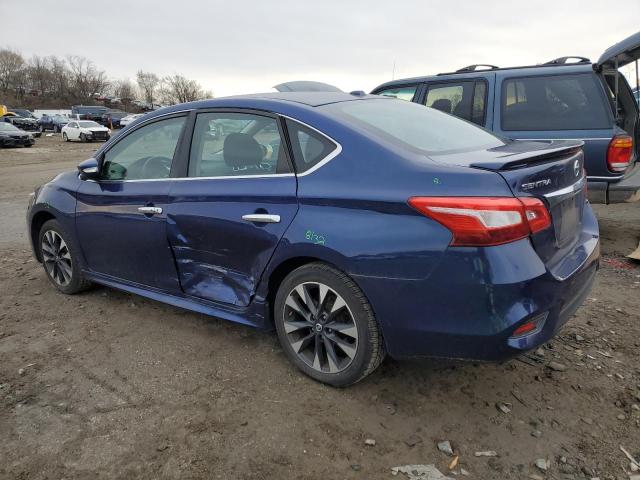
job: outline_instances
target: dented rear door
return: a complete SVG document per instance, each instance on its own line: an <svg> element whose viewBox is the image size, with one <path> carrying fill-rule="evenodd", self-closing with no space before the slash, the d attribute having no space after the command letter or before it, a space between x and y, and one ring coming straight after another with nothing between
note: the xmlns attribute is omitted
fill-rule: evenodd
<svg viewBox="0 0 640 480"><path fill-rule="evenodd" d="M274 176L268 177L255 177L215 179L197 179L174 182L167 219L167 230L177 266L181 287L186 294L208 300L243 307L249 304L261 275L274 250L297 211L296 188L296 179L294 175ZM258 215L257 219L278 219L270 223L253 221L246 215Z"/></svg>
<svg viewBox="0 0 640 480"><path fill-rule="evenodd" d="M194 124L186 176L174 180L169 196L167 216L167 231L169 243L172 249L182 290L187 295L231 306L242 307L249 305L265 268L281 238L297 212L297 180L292 170L282 128L276 116L265 112L214 109L198 113Z"/></svg>

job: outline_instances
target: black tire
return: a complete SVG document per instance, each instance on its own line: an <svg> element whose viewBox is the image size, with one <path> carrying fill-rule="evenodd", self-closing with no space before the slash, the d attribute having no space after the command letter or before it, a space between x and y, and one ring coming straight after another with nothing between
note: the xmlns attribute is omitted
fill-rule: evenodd
<svg viewBox="0 0 640 480"><path fill-rule="evenodd" d="M33 144L25 144L24 146L25 148L29 148L33 146Z"/></svg>
<svg viewBox="0 0 640 480"><path fill-rule="evenodd" d="M85 134L81 132L79 137L81 142L85 143L87 142L87 138Z"/></svg>
<svg viewBox="0 0 640 480"><path fill-rule="evenodd" d="M63 137L63 141L65 142L69 142L70 141L66 133L67 132L63 132L62 137Z"/></svg>
<svg viewBox="0 0 640 480"><path fill-rule="evenodd" d="M67 294L72 294L80 292L89 288L92 284L83 276L79 250L76 245L74 240L63 228L57 220L53 219L44 223L39 233L37 246L40 256L43 261L43 267L50 282L61 292ZM67 256L64 248L59 252L54 255L48 250L53 242L49 241L50 238L56 238L56 236L62 239L66 247ZM52 266L53 262L49 260L54 256L60 259L59 264L63 262L67 265L62 273L62 268ZM69 276L68 281L66 277L67 273ZM68 255L68 261L65 259ZM50 246L45 246L45 243Z"/></svg>
<svg viewBox="0 0 640 480"><path fill-rule="evenodd" d="M274 321L280 343L290 361L298 368L313 379L337 387L344 387L354 384L369 375L381 364L386 354L382 334L371 307L363 293L350 277L344 273L324 263L311 263L292 271L282 282L277 292L274 307ZM292 294L296 298L302 297L293 291L301 286L313 289L315 285L329 288L329 294L325 293L324 302L313 301L318 318L324 316L326 321L318 320L312 315L307 327L304 318L286 303ZM329 351L324 337L319 341L321 346L319 350L315 338L324 335L338 338L342 344L345 339L353 341L355 354L347 355L347 350L342 350L339 343L333 343L333 359L337 352L342 354L341 367L332 373L329 367ZM348 325L337 319L334 315L345 315L356 329L356 340L345 337L336 325ZM293 345L314 335L315 354L308 352L297 353ZM339 296L347 306L327 315L320 312L333 309ZM286 329L293 324L306 325L288 333ZM320 328L320 332L311 326L315 322L324 323L324 329ZM319 358L321 362L311 361L310 357ZM314 348L309 342L307 350ZM318 290L319 300L323 294ZM309 290L311 297L314 290ZM353 332L353 326L348 329ZM334 367L339 363L333 362Z"/></svg>

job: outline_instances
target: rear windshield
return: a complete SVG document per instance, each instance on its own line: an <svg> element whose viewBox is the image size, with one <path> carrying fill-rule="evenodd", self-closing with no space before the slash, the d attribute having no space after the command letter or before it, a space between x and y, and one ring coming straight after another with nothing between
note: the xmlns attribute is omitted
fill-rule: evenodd
<svg viewBox="0 0 640 480"><path fill-rule="evenodd" d="M428 154L449 153L485 149L504 145L503 141L489 132L468 122L434 109L413 103L397 100L378 100L353 101L330 104L320 107L347 122L360 127L399 146Z"/></svg>
<svg viewBox="0 0 640 480"><path fill-rule="evenodd" d="M502 117L501 126L503 131L575 130L602 129L611 127L602 93L594 74L574 74L507 79L502 84Z"/></svg>

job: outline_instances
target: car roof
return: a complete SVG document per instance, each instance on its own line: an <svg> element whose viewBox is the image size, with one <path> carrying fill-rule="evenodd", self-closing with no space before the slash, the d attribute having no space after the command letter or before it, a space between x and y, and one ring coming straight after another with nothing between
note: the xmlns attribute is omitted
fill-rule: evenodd
<svg viewBox="0 0 640 480"><path fill-rule="evenodd" d="M230 96L175 105L156 110L147 114L151 118L158 116L191 109L222 108L246 108L267 109L287 105L297 105L302 107L311 108L334 103L338 103L350 101L377 100L384 98L376 95L370 95L360 92L345 93L341 92L279 92L275 93L264 93Z"/></svg>
<svg viewBox="0 0 640 480"><path fill-rule="evenodd" d="M475 70L471 70L461 69L461 71L442 73L431 75L399 79L386 82L376 87L374 91L384 88L431 81L436 80L446 80L455 78L459 79L470 78L476 78L496 72L512 73L519 76L526 75L563 74L581 73L588 71L593 71L594 67L592 63L588 61L582 61L574 63L550 63L535 65L521 66Z"/></svg>

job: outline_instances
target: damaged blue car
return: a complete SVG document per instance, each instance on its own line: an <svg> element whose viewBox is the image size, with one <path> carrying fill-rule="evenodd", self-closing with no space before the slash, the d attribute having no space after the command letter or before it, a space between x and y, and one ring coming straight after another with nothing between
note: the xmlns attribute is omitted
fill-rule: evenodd
<svg viewBox="0 0 640 480"><path fill-rule="evenodd" d="M590 291L599 263L599 228L586 196L582 143L578 141L522 142L503 139L466 121L412 103L355 92L290 92L222 98L174 106L148 114L126 127L73 172L63 173L33 192L26 217L34 254L54 287L69 295L97 283L249 326L275 330L288 358L309 377L336 386L351 385L371 373L388 354L394 357L429 356L486 360L505 360L548 341L574 313Z"/></svg>

